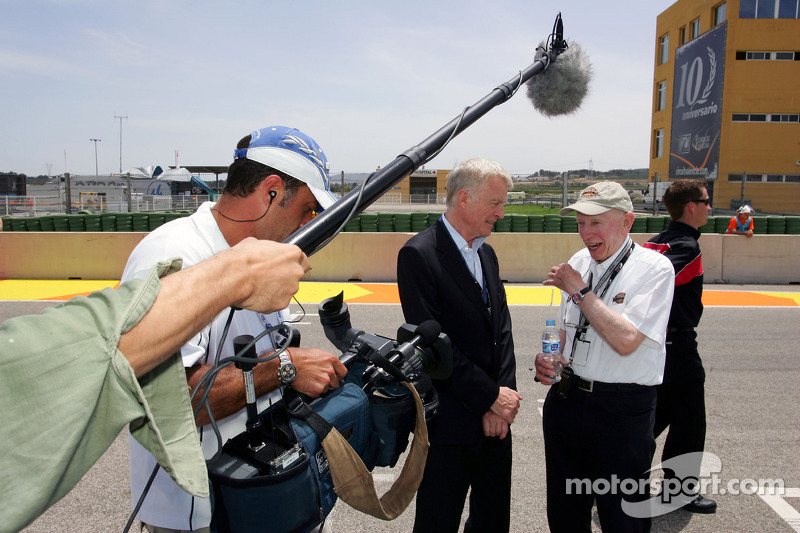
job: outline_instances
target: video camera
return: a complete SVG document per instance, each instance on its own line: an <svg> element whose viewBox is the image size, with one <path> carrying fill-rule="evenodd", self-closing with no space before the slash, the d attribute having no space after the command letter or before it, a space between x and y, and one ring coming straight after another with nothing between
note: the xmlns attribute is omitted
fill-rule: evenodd
<svg viewBox="0 0 800 533"><path fill-rule="evenodd" d="M319 316L325 335L335 347L343 352L340 359L350 373L359 372L359 376L349 375L349 379L357 381L373 402L376 395L385 395L401 382L408 381L416 388L423 402L427 421L435 415L438 404L438 397L430 379L446 379L453 371L452 347L449 337L441 331L440 325L432 319L416 326L405 323L398 328L397 341L352 328L348 306L343 300L343 293L324 300L319 305ZM413 405L410 411L413 416Z"/></svg>
<svg viewBox="0 0 800 533"><path fill-rule="evenodd" d="M436 413L438 397L430 378L447 379L453 370L451 342L438 323L431 320L416 326L404 323L398 330L396 340L364 332L351 327L349 310L340 293L319 304L319 316L326 336L341 353L340 359L349 372L338 388L317 399L306 398L287 386L282 399L261 413L255 413L255 403L248 403L248 423L244 432L225 443L218 457L209 462L209 474L215 496L214 528L222 533L257 529L270 532L307 531L322 522L331 510L337 498L331 471L337 458L327 455L322 442L334 427L370 471L377 466L393 467L408 446L410 434L417 432L417 411L429 421ZM236 338L233 343L240 349L247 339ZM254 360L255 353L243 360L246 365ZM414 389L422 405L419 411Z"/></svg>

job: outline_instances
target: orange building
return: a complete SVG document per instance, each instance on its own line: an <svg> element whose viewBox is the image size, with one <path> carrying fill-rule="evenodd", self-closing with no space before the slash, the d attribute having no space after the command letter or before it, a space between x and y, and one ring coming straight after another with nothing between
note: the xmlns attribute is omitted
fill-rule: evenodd
<svg viewBox="0 0 800 533"><path fill-rule="evenodd" d="M383 196L383 200L398 203L427 203L434 204L439 203L443 204L445 200L447 177L452 170L441 170L420 168L409 176L405 178Z"/></svg>
<svg viewBox="0 0 800 533"><path fill-rule="evenodd" d="M650 169L650 179L672 180L684 177L708 178L714 206L721 209L734 209L743 201L752 205L757 211L773 213L800 213L800 0L680 0L658 16L657 25Z"/></svg>

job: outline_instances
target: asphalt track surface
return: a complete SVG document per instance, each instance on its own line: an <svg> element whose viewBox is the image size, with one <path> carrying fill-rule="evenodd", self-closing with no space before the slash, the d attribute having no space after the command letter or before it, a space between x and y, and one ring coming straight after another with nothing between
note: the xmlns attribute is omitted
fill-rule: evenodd
<svg viewBox="0 0 800 533"><path fill-rule="evenodd" d="M800 295L794 286L749 286L707 285L704 297L706 309L698 331L700 351L706 369L707 437L705 450L719 457L718 490L713 496L720 506L715 515L695 515L681 510L653 519L654 532L780 532L800 531L800 397L797 385L800 375ZM513 427L512 532L547 532L541 407L547 388L533 382L533 360L540 347L540 336L546 318L554 318L556 310L550 307L551 293L557 306L559 295L539 285L508 285L517 357L517 377L523 405ZM74 490L23 531L30 532L95 531L122 531L130 512L126 431L125 430ZM292 312L298 316L303 345L333 350L319 323L316 303L344 289L350 308L353 327L392 338L403 319L393 284L303 284L297 298L303 303L305 317L299 304L292 303ZM116 284L116 282L50 282L1 280L0 291L0 321L21 314L36 313L70 296ZM328 520L332 531L411 532L414 514L414 502L397 520L386 522L361 514L339 501ZM399 466L393 469L379 468L373 472L379 494L386 491L399 472ZM765 480L783 484L783 496L760 496L754 486ZM663 435L653 464L659 464ZM595 513L593 530L601 530ZM653 477L661 476L656 468Z"/></svg>

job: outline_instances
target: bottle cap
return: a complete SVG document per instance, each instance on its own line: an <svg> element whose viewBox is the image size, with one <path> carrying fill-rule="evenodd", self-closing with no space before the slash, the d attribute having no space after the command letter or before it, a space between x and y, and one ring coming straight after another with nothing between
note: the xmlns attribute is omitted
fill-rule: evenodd
<svg viewBox="0 0 800 533"><path fill-rule="evenodd" d="M555 319L546 319L546 326L555 326Z"/></svg>

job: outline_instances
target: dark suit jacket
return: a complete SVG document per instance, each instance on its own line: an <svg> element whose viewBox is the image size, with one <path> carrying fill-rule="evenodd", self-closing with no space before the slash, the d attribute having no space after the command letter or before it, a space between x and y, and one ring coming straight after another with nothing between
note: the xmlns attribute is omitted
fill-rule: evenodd
<svg viewBox="0 0 800 533"><path fill-rule="evenodd" d="M437 320L454 345L454 373L448 380L433 380L441 402L437 415L428 426L431 443L448 444L475 444L483 434L482 417L496 400L500 385L516 389L515 372L516 368L510 316L503 286L499 276L499 265L494 250L486 243L478 250L491 306L491 314L483 300L480 286L473 277L443 222L439 221L410 239L399 252L397 271L399 293L406 322L417 325L429 319Z"/></svg>

